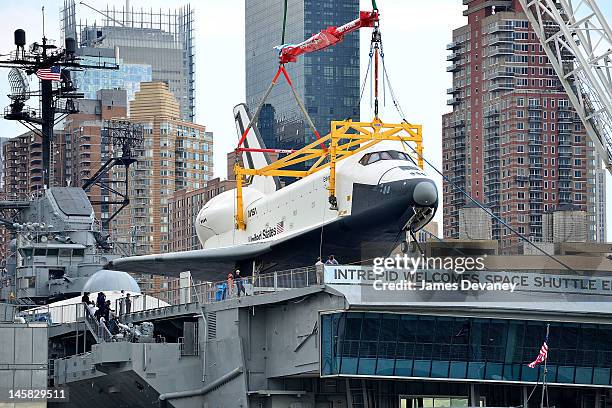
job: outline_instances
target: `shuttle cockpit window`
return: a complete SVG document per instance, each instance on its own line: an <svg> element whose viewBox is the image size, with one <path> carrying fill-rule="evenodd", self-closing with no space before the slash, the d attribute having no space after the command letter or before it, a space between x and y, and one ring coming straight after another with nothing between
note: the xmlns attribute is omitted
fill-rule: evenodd
<svg viewBox="0 0 612 408"><path fill-rule="evenodd" d="M359 163L365 166L376 162L382 160L399 160L408 161L415 164L413 159L407 153L391 150L393 151L387 151L375 152L366 154L360 159Z"/></svg>

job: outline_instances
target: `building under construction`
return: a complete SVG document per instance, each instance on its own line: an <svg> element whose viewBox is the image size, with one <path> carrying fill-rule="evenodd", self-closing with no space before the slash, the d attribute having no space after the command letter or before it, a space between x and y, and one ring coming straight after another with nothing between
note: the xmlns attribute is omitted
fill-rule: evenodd
<svg viewBox="0 0 612 408"><path fill-rule="evenodd" d="M126 64L151 65L152 80L158 82L166 82L179 102L181 119L193 122L195 115L195 63L193 29L194 20L193 11L189 4L179 9L166 11L131 7L128 0L121 9L107 7L103 9L97 9L83 2L79 3L79 12L87 10L88 14L94 12L101 18L94 20L82 20L78 18L74 0L65 0L61 15L62 34L64 38L71 37L77 40L80 55L105 57L111 49Z"/></svg>

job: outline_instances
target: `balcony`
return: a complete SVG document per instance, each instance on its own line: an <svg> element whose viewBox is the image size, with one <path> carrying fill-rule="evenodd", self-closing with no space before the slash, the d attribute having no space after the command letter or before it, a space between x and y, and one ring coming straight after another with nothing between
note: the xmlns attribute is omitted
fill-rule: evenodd
<svg viewBox="0 0 612 408"><path fill-rule="evenodd" d="M456 164L451 167L451 171L456 172L457 172L465 168L465 165L463 164Z"/></svg>
<svg viewBox="0 0 612 408"><path fill-rule="evenodd" d="M485 145L485 149L484 149L486 152L495 151L499 150L500 146L498 143L489 143Z"/></svg>
<svg viewBox="0 0 612 408"><path fill-rule="evenodd" d="M458 128L459 127L464 127L466 123L465 124L465 120L461 119L459 119L452 122L452 127Z"/></svg>
<svg viewBox="0 0 612 408"><path fill-rule="evenodd" d="M451 95L460 93L460 89L455 87L450 87L452 88L448 88L446 92L447 94Z"/></svg>
<svg viewBox="0 0 612 408"><path fill-rule="evenodd" d="M489 40L489 45L500 44L513 43L514 39L512 35L504 34L500 35L491 36Z"/></svg>
<svg viewBox="0 0 612 408"><path fill-rule="evenodd" d="M543 200L541 196L539 195L530 195L529 199L530 203L538 204L542 204L543 202Z"/></svg>
<svg viewBox="0 0 612 408"><path fill-rule="evenodd" d="M529 212L532 213L542 213L542 205L540 204L530 204L529 208Z"/></svg>
<svg viewBox="0 0 612 408"><path fill-rule="evenodd" d="M459 52L454 52L447 56L446 60L449 61L456 61L461 58L461 53Z"/></svg>
<svg viewBox="0 0 612 408"><path fill-rule="evenodd" d="M455 41L446 45L446 49L450 51L452 50L456 50L461 48L462 41Z"/></svg>
<svg viewBox="0 0 612 408"><path fill-rule="evenodd" d="M512 32L513 30L513 26L509 24L503 23L498 23L492 25L489 30L489 33L502 32Z"/></svg>
<svg viewBox="0 0 612 408"><path fill-rule="evenodd" d="M498 120L492 120L484 122L484 126L486 128L490 128L499 127L500 123L500 121Z"/></svg>
<svg viewBox="0 0 612 408"><path fill-rule="evenodd" d="M484 114L485 117L492 117L499 116L499 111L496 109L488 109Z"/></svg>
<svg viewBox="0 0 612 408"><path fill-rule="evenodd" d="M512 47L504 46L494 46L489 48L489 56L510 55L514 54L514 50Z"/></svg>
<svg viewBox="0 0 612 408"><path fill-rule="evenodd" d="M514 89L514 83L512 82L501 82L499 83L495 83L490 86L489 90L493 92L497 91L512 90Z"/></svg>
<svg viewBox="0 0 612 408"><path fill-rule="evenodd" d="M529 180L532 181L540 181L543 179L542 175L539 171L535 170L529 174Z"/></svg>
<svg viewBox="0 0 612 408"><path fill-rule="evenodd" d="M539 147L530 147L528 151L528 153L530 156L537 155L542 155L542 149Z"/></svg>
<svg viewBox="0 0 612 408"><path fill-rule="evenodd" d="M563 112L563 114L560 112L557 118L558 123L573 123L574 121L573 115L569 114L570 113Z"/></svg>
<svg viewBox="0 0 612 408"><path fill-rule="evenodd" d="M529 177L524 175L516 175L515 177L515 181L520 182L527 182L529 181Z"/></svg>
<svg viewBox="0 0 612 408"><path fill-rule="evenodd" d="M502 68L501 68L492 72L490 78L491 79L493 80L501 78L513 78L515 75L515 73L506 69Z"/></svg>
<svg viewBox="0 0 612 408"><path fill-rule="evenodd" d="M542 116L538 115L529 115L528 117L528 121L531 122L541 122L542 120Z"/></svg>
<svg viewBox="0 0 612 408"><path fill-rule="evenodd" d="M542 106L540 105L532 104L528 104L527 109L531 111L542 111Z"/></svg>
<svg viewBox="0 0 612 408"><path fill-rule="evenodd" d="M451 182L456 183L461 183L465 181L465 175L460 175L456 174L451 177L450 178Z"/></svg>
<svg viewBox="0 0 612 408"><path fill-rule="evenodd" d="M448 72L457 72L461 69L459 65L460 64L454 63L453 64L447 67L446 70Z"/></svg>
<svg viewBox="0 0 612 408"><path fill-rule="evenodd" d="M543 165L541 160L530 160L529 163L529 168L536 169L541 169Z"/></svg>
<svg viewBox="0 0 612 408"><path fill-rule="evenodd" d="M453 98L447 100L447 105L452 106L457 105L461 102L461 98L457 97L453 97Z"/></svg>
<svg viewBox="0 0 612 408"><path fill-rule="evenodd" d="M539 136L531 135L530 136L528 141L530 146L541 146L542 144L542 140Z"/></svg>

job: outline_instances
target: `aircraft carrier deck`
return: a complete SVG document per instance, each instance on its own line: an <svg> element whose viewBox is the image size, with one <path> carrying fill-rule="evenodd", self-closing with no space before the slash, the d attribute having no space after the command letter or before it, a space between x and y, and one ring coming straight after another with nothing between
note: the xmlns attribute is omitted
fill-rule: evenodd
<svg viewBox="0 0 612 408"><path fill-rule="evenodd" d="M247 278L246 295L224 293L223 282L182 287L166 294L167 303L145 295L134 298L133 312L123 317L124 323L139 325L153 323L153 333L136 339L99 333L94 319L86 318L82 304L40 307L35 314L47 316L49 345L49 381L53 387L68 387L70 400L48 406L75 407L283 407L302 408L423 407L443 401L463 407L539 406L543 367L532 369L525 365L537 356L546 323L550 324L550 358L547 365L549 403L557 407L599 407L609 402L612 385L612 307L606 270L579 271L577 276L547 271L520 271L490 272L521 284L512 293L460 291L444 298L438 293L376 290L372 284L372 267L327 266L323 274L310 267ZM417 277L428 281L445 271L417 271ZM558 279L573 283L571 289L560 291L554 286ZM544 277L552 283L548 289L537 284Z"/></svg>

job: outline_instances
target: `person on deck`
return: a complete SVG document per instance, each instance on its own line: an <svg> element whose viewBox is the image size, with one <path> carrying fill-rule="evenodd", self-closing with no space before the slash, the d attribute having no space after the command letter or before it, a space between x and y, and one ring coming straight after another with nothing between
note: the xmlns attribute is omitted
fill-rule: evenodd
<svg viewBox="0 0 612 408"><path fill-rule="evenodd" d="M121 296L118 303L119 309L119 316L123 316L125 308L125 297L124 299L125 291L123 290L121 290Z"/></svg>
<svg viewBox="0 0 612 408"><path fill-rule="evenodd" d="M234 280L236 284L237 294L238 297L240 297L242 291L246 297L246 291L244 285L243 279L240 274L240 270L236 269L234 277Z"/></svg>
<svg viewBox="0 0 612 408"><path fill-rule="evenodd" d="M317 261L315 264L316 280L317 284L321 284L323 279L322 280L324 269L324 264L322 261L321 257L317 257Z"/></svg>
<svg viewBox="0 0 612 408"><path fill-rule="evenodd" d="M126 314L130 314L131 313L131 309L132 301L130 297L130 293L127 293L125 300L125 310Z"/></svg>
<svg viewBox="0 0 612 408"><path fill-rule="evenodd" d="M233 293L234 281L233 275L231 272L228 274L227 281L226 296L224 296L224 300L225 299L231 298Z"/></svg>
<svg viewBox="0 0 612 408"><path fill-rule="evenodd" d="M329 255L327 262L326 260L326 265L337 265L339 264L337 260L335 259L334 255Z"/></svg>
<svg viewBox="0 0 612 408"><path fill-rule="evenodd" d="M104 293L103 292L99 292L97 296L96 305L98 308L99 309L103 309L106 299L106 297Z"/></svg>

